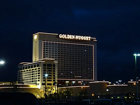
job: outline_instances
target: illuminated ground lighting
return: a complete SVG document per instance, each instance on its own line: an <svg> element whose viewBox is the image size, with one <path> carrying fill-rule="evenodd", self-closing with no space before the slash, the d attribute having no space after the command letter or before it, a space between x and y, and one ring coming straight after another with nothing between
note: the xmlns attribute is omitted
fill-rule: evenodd
<svg viewBox="0 0 140 105"><path fill-rule="evenodd" d="M126 99L127 99L127 97L123 97Z"/></svg>
<svg viewBox="0 0 140 105"><path fill-rule="evenodd" d="M133 85L136 85L136 83L133 83Z"/></svg>

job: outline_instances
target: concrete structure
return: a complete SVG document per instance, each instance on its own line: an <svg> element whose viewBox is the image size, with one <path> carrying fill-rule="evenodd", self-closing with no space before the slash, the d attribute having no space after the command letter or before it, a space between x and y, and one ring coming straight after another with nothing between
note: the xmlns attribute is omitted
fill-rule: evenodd
<svg viewBox="0 0 140 105"><path fill-rule="evenodd" d="M37 98L44 98L44 91L38 88L37 85L33 85L23 84L18 84L18 82L0 82L0 92L25 92L34 94Z"/></svg>
<svg viewBox="0 0 140 105"><path fill-rule="evenodd" d="M21 62L18 67L19 68L18 73L18 82L22 84L28 84L37 85L38 88L42 90L45 90L45 85L47 89L47 94L51 94L55 92L56 92L57 88L57 61L53 60L55 59L47 58L43 58L45 59L41 59L35 62ZM48 74L47 78L46 76L45 78L45 74Z"/></svg>
<svg viewBox="0 0 140 105"><path fill-rule="evenodd" d="M97 79L97 44L96 46L97 41L96 38L94 38L87 36L73 35L63 34L47 33L39 32L34 34L33 35L33 62L34 62L40 59L47 58L52 58L58 61L58 81L63 82L67 82L67 83L71 82L73 83L77 82L90 81L96 81Z"/></svg>
<svg viewBox="0 0 140 105"><path fill-rule="evenodd" d="M130 98L134 97L134 96L136 92L136 81L128 81L128 83L126 84L112 84L108 81L94 81L89 83L89 86L72 86L58 87L58 93L68 93L65 91L70 91L70 95L75 96L73 97L81 96L85 96L91 98L103 98L107 96L112 97L119 97L126 98L128 96ZM44 94L45 90L40 88L36 85L23 84L15 83L14 84L10 82L0 82L0 92L8 92L6 91L15 92L28 92L33 94L38 98L44 98ZM138 89L139 93L139 98L140 96L140 88ZM140 87L140 82L139 80L138 86ZM53 95L53 92L52 93Z"/></svg>
<svg viewBox="0 0 140 105"><path fill-rule="evenodd" d="M136 81L131 81L133 80L127 82L129 83L126 84L122 83L124 84L111 84L111 82L107 81L97 81L91 82L89 83L88 94L89 97L92 97L94 93L94 96L106 96L104 95L113 96L118 96L116 95L120 96L123 95L121 96L126 96L128 94L132 94L129 96L133 96L133 98L136 92ZM140 82L138 83L138 87L140 87ZM140 94L140 88L138 90Z"/></svg>
<svg viewBox="0 0 140 105"><path fill-rule="evenodd" d="M91 96L93 95L91 94L98 95L105 95L106 94L107 84L110 82L108 81L93 81L95 82L90 82L89 85L90 88L88 90L88 95Z"/></svg>
<svg viewBox="0 0 140 105"><path fill-rule="evenodd" d="M136 81L128 81L128 83L126 84L111 84L111 82L107 81L95 81L93 82L89 82L89 86L81 86L83 85L79 86L81 85L77 86L73 86L59 87L59 91L66 91L68 89L70 91L72 91L72 95L75 96L79 96L80 93L83 97L84 95L90 98L104 98L108 96L110 96L107 98L112 97L118 97L127 98L125 97L129 96L129 98L135 97L134 96L136 92ZM139 79L138 87L140 87L140 80ZM139 94L139 98L140 96L140 88L138 90Z"/></svg>

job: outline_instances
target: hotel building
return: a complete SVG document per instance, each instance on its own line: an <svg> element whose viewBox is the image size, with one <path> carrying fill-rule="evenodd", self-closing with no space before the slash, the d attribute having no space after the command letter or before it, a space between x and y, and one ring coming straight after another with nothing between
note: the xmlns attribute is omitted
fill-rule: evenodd
<svg viewBox="0 0 140 105"><path fill-rule="evenodd" d="M70 80L73 83L80 83L84 81L96 81L97 79L97 44L96 46L97 41L96 38L88 36L72 35L67 34L63 34L47 33L40 32L33 34L33 62L35 62L39 60L40 59L47 58L51 58L56 60L57 62L58 60L58 81L62 82L63 81L67 82L68 84Z"/></svg>
<svg viewBox="0 0 140 105"><path fill-rule="evenodd" d="M46 87L47 92L46 90L47 95L48 94L51 94L55 92L56 92L57 84L56 85L57 81L57 61L53 60L55 59L47 58L43 58L45 59L41 59L35 62L21 62L18 67L19 68L18 73L18 82L22 84L37 85L38 88L44 91Z"/></svg>

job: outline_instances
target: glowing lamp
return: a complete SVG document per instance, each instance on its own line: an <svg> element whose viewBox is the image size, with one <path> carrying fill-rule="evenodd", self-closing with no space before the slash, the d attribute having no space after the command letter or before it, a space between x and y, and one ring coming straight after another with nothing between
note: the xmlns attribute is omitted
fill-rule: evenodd
<svg viewBox="0 0 140 105"><path fill-rule="evenodd" d="M48 74L45 74L45 77L48 77Z"/></svg>
<svg viewBox="0 0 140 105"><path fill-rule="evenodd" d="M0 64L4 65L2 64L6 63L4 61L0 61Z"/></svg>
<svg viewBox="0 0 140 105"><path fill-rule="evenodd" d="M37 39L37 35L36 36L35 34L34 39Z"/></svg>
<svg viewBox="0 0 140 105"><path fill-rule="evenodd" d="M140 54L135 54L137 53L133 54L135 56L140 56Z"/></svg>

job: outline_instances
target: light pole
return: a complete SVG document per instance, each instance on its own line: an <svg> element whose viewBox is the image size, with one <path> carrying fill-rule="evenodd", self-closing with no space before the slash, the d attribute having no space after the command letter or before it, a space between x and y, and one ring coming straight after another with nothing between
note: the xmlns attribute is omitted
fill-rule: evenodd
<svg viewBox="0 0 140 105"><path fill-rule="evenodd" d="M138 84L137 81L138 83L137 71L137 56L140 56L140 54L135 54L137 53L133 54L135 58L135 66L136 78L136 97L138 100Z"/></svg>
<svg viewBox="0 0 140 105"><path fill-rule="evenodd" d="M45 101L46 99L46 79L48 76L48 74L45 74Z"/></svg>
<svg viewBox="0 0 140 105"><path fill-rule="evenodd" d="M55 94L56 92L57 82L54 82L53 85L55 85Z"/></svg>
<svg viewBox="0 0 140 105"><path fill-rule="evenodd" d="M58 92L56 95L56 90L57 82L54 82L53 85L55 85L55 101L56 103L56 99L58 98Z"/></svg>

